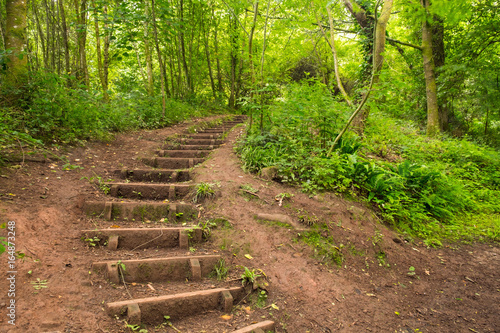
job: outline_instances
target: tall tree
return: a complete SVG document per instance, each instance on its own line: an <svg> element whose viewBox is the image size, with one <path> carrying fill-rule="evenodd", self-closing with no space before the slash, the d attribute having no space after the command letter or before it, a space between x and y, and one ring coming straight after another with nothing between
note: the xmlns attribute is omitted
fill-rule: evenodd
<svg viewBox="0 0 500 333"><path fill-rule="evenodd" d="M26 51L27 47L26 35L27 19L27 2L24 0L6 0L6 38L5 45L7 49L12 51L8 59L6 81L10 86L19 87L24 84L27 78L28 67Z"/></svg>
<svg viewBox="0 0 500 333"><path fill-rule="evenodd" d="M427 112L427 135L434 136L440 132L440 125L438 104L437 95L437 89L435 73L435 67L432 48L432 28L430 22L429 24L430 17L425 17L422 22L422 50L424 69L426 88ZM431 0L421 0L421 4L428 14L428 8Z"/></svg>
<svg viewBox="0 0 500 333"><path fill-rule="evenodd" d="M92 5L94 8L94 17L95 29L96 47L98 72L102 87L104 101L107 102L109 101L108 88L108 83L107 76L108 78L107 57L107 50L109 43L108 41L109 39L107 30L105 30L105 58L104 65L102 60L101 45L101 38L99 26L99 13L94 0L92 0ZM103 14L107 14L106 5L103 8Z"/></svg>
<svg viewBox="0 0 500 333"><path fill-rule="evenodd" d="M150 18L148 1L144 0L144 12L145 16L144 25L144 32L143 36L145 57L146 64L147 80L146 90L149 96L154 96L154 86L153 65L152 61L149 31L149 22Z"/></svg>
<svg viewBox="0 0 500 333"><path fill-rule="evenodd" d="M90 81L88 69L87 64L86 45L87 35L87 0L74 0L74 4L76 15L76 19L77 23L76 30L78 50L78 67L77 78L81 81L88 87L90 86Z"/></svg>
<svg viewBox="0 0 500 333"><path fill-rule="evenodd" d="M70 53L69 49L68 32L66 17L63 0L58 0L59 9L61 17L61 27L62 31L64 48L65 62L65 74L71 73L70 72Z"/></svg>
<svg viewBox="0 0 500 333"><path fill-rule="evenodd" d="M164 118L166 114L166 83L167 85L165 74L163 58L160 49L159 41L158 36L158 32L156 19L156 15L155 0L151 0L152 24L153 22L153 32L155 43L160 69L161 88L162 100L162 117Z"/></svg>

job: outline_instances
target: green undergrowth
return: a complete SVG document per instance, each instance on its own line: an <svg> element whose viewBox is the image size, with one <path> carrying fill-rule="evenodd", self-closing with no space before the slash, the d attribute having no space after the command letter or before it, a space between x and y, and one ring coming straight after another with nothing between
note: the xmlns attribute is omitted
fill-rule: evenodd
<svg viewBox="0 0 500 333"><path fill-rule="evenodd" d="M316 225L312 230L300 233L296 241L301 241L307 244L312 248L314 252L314 256L319 260L327 264L341 266L345 259L343 252L342 252L344 245L340 244L338 246L332 236L325 236L321 233L329 228L325 225L322 226Z"/></svg>
<svg viewBox="0 0 500 333"><path fill-rule="evenodd" d="M253 127L237 147L245 169L251 172L260 172L263 168L272 167L276 170L276 178L283 182L301 186L303 190L312 194L323 191L333 191L353 200L366 202L388 223L397 230L410 236L422 238L429 246L440 246L443 240L462 241L499 241L500 185L500 154L493 149L474 143L466 138L458 139L443 136L435 139L426 137L408 121L402 122L389 117L372 105L372 111L362 140L349 131L329 156L329 148L349 113L343 104L336 102L322 84L316 83L307 85L291 85L288 91L269 108L269 116L263 131Z"/></svg>
<svg viewBox="0 0 500 333"><path fill-rule="evenodd" d="M114 133L132 130L161 128L170 125L192 118L224 113L224 109L217 105L202 105L184 102L167 98L165 118L162 114L162 100L160 95L150 97L140 90L128 89L119 90L111 94L110 102L105 103L100 92L81 86L69 76L61 78L54 74L47 73L36 75L22 91L22 99L13 104L8 98L10 92L5 92L0 97L0 158L7 150L22 147L40 148L44 145L55 144L71 144L80 143L86 140L111 140Z"/></svg>

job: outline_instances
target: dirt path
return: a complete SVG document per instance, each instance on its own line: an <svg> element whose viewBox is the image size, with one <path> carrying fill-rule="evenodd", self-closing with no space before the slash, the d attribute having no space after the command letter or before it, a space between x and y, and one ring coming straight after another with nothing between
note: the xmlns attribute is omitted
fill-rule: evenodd
<svg viewBox="0 0 500 333"><path fill-rule="evenodd" d="M208 160L192 169L192 180L184 185L206 182L217 184L218 197L196 207L200 221L217 218L228 220L225 226L215 227L207 243L190 244L190 249L126 249L113 252L104 247L94 247L81 240L81 231L118 225L122 229L134 226L149 228L164 226L166 222L110 220L86 216L82 211L87 201L135 201L131 198L111 199L83 177L106 180L116 177L112 170L145 168L139 158L152 158L167 136L183 133L191 124L186 123L171 128L120 135L113 143L94 143L67 151L72 164L85 168L63 171L61 162L40 163L30 162L19 168L3 168L0 173L0 214L2 222L15 221L16 249L26 256L16 260L15 305L16 317L15 326L8 323L7 311L10 304L8 273L4 273L4 283L0 284L0 332L131 332L122 318L117 319L105 314L106 304L131 298L147 297L201 290L239 287L243 267L264 271L269 283L267 299L263 309L256 306L258 295L252 295L239 302L229 318L217 309L187 317L172 318L172 324L183 332L230 332L256 322L271 320L276 323L276 332L496 332L500 326L500 251L498 246L483 244L427 250L419 241L410 242L388 230L361 205L328 195L311 198L291 187L264 180L243 172L232 146L243 127L237 127L229 135L225 143L212 153ZM197 281L165 283L145 280L134 284L110 283L103 275L92 270L92 262L125 259L161 258L167 255L175 257L222 254L229 269L229 278L222 282L210 277ZM334 239L326 247L342 261L341 267L327 262L328 258L300 240L305 231L255 219L259 213L288 215L299 229L309 227L297 221L304 220L310 224L327 224L318 233L318 245L327 237ZM148 332L175 332L165 325L147 325ZM281 192L294 195L280 206L275 199ZM189 199L178 199L169 203L194 205ZM184 215L176 212L177 226L182 226ZM7 272L7 256L2 256L2 271Z"/></svg>

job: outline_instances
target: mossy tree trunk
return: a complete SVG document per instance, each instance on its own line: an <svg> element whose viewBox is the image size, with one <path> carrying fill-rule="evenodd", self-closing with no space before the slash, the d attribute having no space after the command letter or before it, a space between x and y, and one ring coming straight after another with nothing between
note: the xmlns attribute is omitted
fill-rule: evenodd
<svg viewBox="0 0 500 333"><path fill-rule="evenodd" d="M25 54L27 45L26 37L27 17L27 0L6 0L6 32L5 47L13 52L9 56L9 61L7 65L7 69L6 82L8 86L19 87L23 85L27 79L28 69L27 54Z"/></svg>
<svg viewBox="0 0 500 333"><path fill-rule="evenodd" d="M440 129L439 112L437 96L437 89L435 73L435 67L432 46L432 28L427 19L424 19L422 23L422 47L424 71L426 87L427 111L427 136L434 136L439 133ZM422 6L427 9L429 5L430 0L421 0Z"/></svg>

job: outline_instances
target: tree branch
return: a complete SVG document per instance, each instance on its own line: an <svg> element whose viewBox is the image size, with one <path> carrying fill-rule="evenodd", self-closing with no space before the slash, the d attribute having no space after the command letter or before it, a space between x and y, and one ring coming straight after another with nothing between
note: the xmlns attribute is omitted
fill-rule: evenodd
<svg viewBox="0 0 500 333"><path fill-rule="evenodd" d="M386 37L386 39L387 41L399 44L410 47L417 49L421 51L422 51L422 47L420 46L415 45L410 43L403 42L398 40Z"/></svg>

